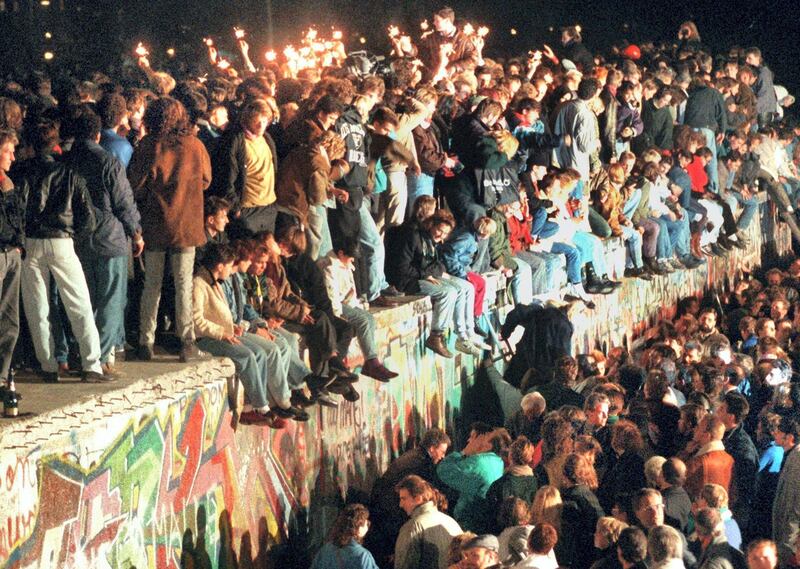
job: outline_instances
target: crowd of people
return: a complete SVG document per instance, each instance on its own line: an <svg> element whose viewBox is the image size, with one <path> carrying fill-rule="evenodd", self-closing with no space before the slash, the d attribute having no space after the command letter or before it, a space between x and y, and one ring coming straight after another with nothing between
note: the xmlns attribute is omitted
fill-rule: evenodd
<svg viewBox="0 0 800 569"><path fill-rule="evenodd" d="M744 546L752 569L796 565L798 396L792 376L800 265L737 285L723 312L686 298L674 322L662 322L642 353L569 354L570 314L534 300L562 300L591 314L593 296L612 294L624 279L650 279L698 267L748 243L747 232L764 192L798 240L797 205L800 124L783 114L794 98L773 83L773 74L756 47L711 54L692 21L684 23L674 44L619 45L607 54L591 53L577 25L562 29L561 44L502 61L483 57L487 31L460 24L446 6L432 14L432 26L416 40L390 26L392 52L386 64L307 34L304 46L254 65L243 31L236 30L241 64L221 57L209 39L207 74L175 77L154 69L142 44L117 76L32 73L23 80L6 79L0 97L0 377L8 376L20 331L36 360L18 349L16 365L29 365L48 383L77 372L85 382L115 381L123 354L151 361L158 341L171 338L182 362L211 355L231 358L246 393L241 422L280 428L289 420L307 421L309 405L356 401L360 374L387 383L399 375L383 365L372 308L404 303L406 296L429 296L434 310L424 345L438 357L484 356L498 347L489 308L506 281L515 307L502 324L501 338L522 324L526 334L503 376L485 367L507 416L506 426L475 424L466 448L446 455L450 439L439 430L428 431L419 448L395 461L373 491L373 533L365 506L347 506L313 566L334 567L513 567L745 567ZM603 241L619 238L626 252L624 275L612 275ZM365 359L357 374L347 356L354 336Z"/></svg>

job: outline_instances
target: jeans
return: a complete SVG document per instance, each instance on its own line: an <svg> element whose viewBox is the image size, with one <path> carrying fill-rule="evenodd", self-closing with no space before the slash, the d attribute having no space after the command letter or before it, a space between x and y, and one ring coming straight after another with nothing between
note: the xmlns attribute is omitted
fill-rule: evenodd
<svg viewBox="0 0 800 569"><path fill-rule="evenodd" d="M185 343L194 341L195 337L192 319L192 279L195 251L194 247L170 250L170 263L175 286L176 325L175 330L181 341ZM156 321L161 294L166 251L158 251L153 250L145 252L145 279L140 309L140 334L139 341L140 345L152 346L155 339Z"/></svg>
<svg viewBox="0 0 800 569"><path fill-rule="evenodd" d="M517 304L530 304L533 299L533 275L532 266L519 258L515 258L517 264L517 268L514 272L511 278L511 287L513 300ZM542 261L537 268L537 279L541 282L546 280L546 267Z"/></svg>
<svg viewBox="0 0 800 569"><path fill-rule="evenodd" d="M282 409L290 406L291 391L288 379L289 370L291 365L291 349L288 343L281 337L276 335L272 341L256 334L246 333L240 339L242 343L251 348L260 350L266 354L267 370L265 377L269 403L277 403Z"/></svg>
<svg viewBox="0 0 800 569"><path fill-rule="evenodd" d="M408 199L406 170L387 172L387 187L380 197L381 209L377 224L379 231L382 235L387 227L399 226L403 223Z"/></svg>
<svg viewBox="0 0 800 569"><path fill-rule="evenodd" d="M657 254L657 248L658 238L660 234L660 226L657 222L650 218L646 218L634 226L637 228L639 227L643 228L643 234L642 253L645 258L656 258Z"/></svg>
<svg viewBox="0 0 800 569"><path fill-rule="evenodd" d="M119 342L119 330L120 324L124 324L124 319L128 285L127 276L127 256L110 257L94 256L81 259L94 312L95 321L100 338L101 362L107 363Z"/></svg>
<svg viewBox="0 0 800 569"><path fill-rule="evenodd" d="M300 389L304 384L306 379L312 372L300 356L297 336L291 332L283 328L276 328L269 331L276 337L276 342L282 350L286 349L288 352L289 364L287 377L287 381L291 389Z"/></svg>
<svg viewBox="0 0 800 569"><path fill-rule="evenodd" d="M731 191L727 194L733 197L736 202L743 208L743 210L736 224L738 230L746 230L749 226L752 220L758 211L759 203L755 196L745 199L740 192Z"/></svg>
<svg viewBox="0 0 800 569"><path fill-rule="evenodd" d="M432 315L431 330L432 333L441 333L447 330L453 322L453 317L458 295L458 291L454 287L448 286L446 280L440 280L437 284L425 279L418 281L421 293L431 297L433 311Z"/></svg>
<svg viewBox="0 0 800 569"><path fill-rule="evenodd" d="M582 259L582 264L591 262L597 275L602 276L608 274L602 243L597 237L589 233L582 231L578 231L574 233L573 242L580 252Z"/></svg>
<svg viewBox="0 0 800 569"><path fill-rule="evenodd" d="M409 172L407 176L407 202L405 215L406 219L410 218L414 204L417 198L421 196L434 196L434 177L422 173L418 175Z"/></svg>
<svg viewBox="0 0 800 569"><path fill-rule="evenodd" d="M641 188L635 188L627 200L623 205L623 212L624 216L628 219L632 219L634 213L640 204L642 195Z"/></svg>
<svg viewBox="0 0 800 569"><path fill-rule="evenodd" d="M266 382L269 373L279 373L279 358L277 349L267 352L249 338L250 334L245 334L240 338L241 344L232 344L225 341L208 338L199 338L196 343L200 349L218 357L227 357L233 361L237 374L243 385L245 393L245 401L256 408L263 408L269 405Z"/></svg>
<svg viewBox="0 0 800 569"><path fill-rule="evenodd" d="M367 360L379 357L375 337L376 324L374 318L370 312L361 308L342 305L342 313L341 317L348 321L355 330L356 336L363 355L366 361Z"/></svg>
<svg viewBox="0 0 800 569"><path fill-rule="evenodd" d="M551 252L557 254L563 254L566 259L566 271L568 280L570 284L577 284L582 282L581 273L581 255L578 249L574 246L561 242L552 243Z"/></svg>
<svg viewBox="0 0 800 569"><path fill-rule="evenodd" d="M717 161L717 146L714 132L707 128L695 128L694 130L701 132L705 136L706 142L706 146L711 150L712 156L705 168L709 181L708 187L710 192L719 193L720 184L719 183L719 177Z"/></svg>
<svg viewBox="0 0 800 569"><path fill-rule="evenodd" d="M324 205L313 205L309 207L307 219L306 236L308 240L308 253L314 261L324 257L333 249L332 240L327 218L327 207Z"/></svg>
<svg viewBox="0 0 800 569"><path fill-rule="evenodd" d="M635 228L622 225L621 228L623 234L623 238L626 245L627 251L626 268L639 268L643 266L642 253L642 235Z"/></svg>
<svg viewBox="0 0 800 569"><path fill-rule="evenodd" d="M9 370L20 327L19 301L20 297L20 285L22 270L20 250L14 249L4 252L0 252L0 380L4 380L8 375Z"/></svg>
<svg viewBox="0 0 800 569"><path fill-rule="evenodd" d="M55 279L74 335L79 345L83 371L101 372L100 358L101 354L99 335L95 323L89 292L84 274L70 238L40 239L27 238L26 243L27 256L23 265L22 278L23 302L36 355L44 372L56 372L58 368L54 355L54 343L49 324L49 300L50 274Z"/></svg>
<svg viewBox="0 0 800 569"><path fill-rule="evenodd" d="M684 210L682 218L674 221L670 220L665 217L660 218L660 222L662 227L661 233L667 233L670 245L670 253L663 257L659 253L659 258L668 258L672 256L673 251L679 259L689 255L689 244L690 238L688 213Z"/></svg>
<svg viewBox="0 0 800 569"><path fill-rule="evenodd" d="M547 219L547 211L543 208L538 208L532 212L531 236L543 239L550 237L558 232L558 224Z"/></svg>
<svg viewBox="0 0 800 569"><path fill-rule="evenodd" d="M375 300L380 294L382 290L388 287L384 271L385 253L385 247L375 222L370 213L369 206L369 200L364 199L359 210L360 222L359 242L362 250L362 257L367 270L367 297L370 302Z"/></svg>
<svg viewBox="0 0 800 569"><path fill-rule="evenodd" d="M590 207L588 211L588 219L591 230L593 234L601 238L609 238L612 234L611 228L606 220L597 211Z"/></svg>

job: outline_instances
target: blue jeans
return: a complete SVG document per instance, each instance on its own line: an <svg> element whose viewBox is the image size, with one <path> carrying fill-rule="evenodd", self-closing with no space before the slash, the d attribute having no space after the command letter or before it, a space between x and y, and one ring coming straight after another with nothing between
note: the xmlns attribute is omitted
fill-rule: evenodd
<svg viewBox="0 0 800 569"><path fill-rule="evenodd" d="M608 274L602 243L599 238L587 232L581 231L577 231L574 235L573 242L580 252L582 259L582 264L591 262L597 275L602 276Z"/></svg>
<svg viewBox="0 0 800 569"><path fill-rule="evenodd" d="M640 188L636 188L631 194L627 200L623 205L623 212L624 216L628 219L632 219L634 213L638 207L641 201L642 193Z"/></svg>
<svg viewBox="0 0 800 569"><path fill-rule="evenodd" d="M218 357L228 357L233 361L237 375L244 387L246 402L256 408L263 408L269 406L266 384L267 370L269 366L277 371L278 363L277 349L270 354L271 358L270 366L267 365L267 353L254 343L244 341L244 335L240 344L232 344L223 340L219 340L208 338L197 338L197 346L202 350Z"/></svg>
<svg viewBox="0 0 800 569"><path fill-rule="evenodd" d="M560 242L552 243L551 252L564 255L566 259L566 270L569 283L574 284L582 283L581 272L581 255L578 249L574 246Z"/></svg>
<svg viewBox="0 0 800 569"><path fill-rule="evenodd" d="M705 168L709 179L709 191L715 193L719 193L720 184L719 183L719 177L717 161L717 146L714 132L707 128L696 128L693 130L701 132L705 136L706 142L706 146L711 150L712 154L711 159Z"/></svg>
<svg viewBox="0 0 800 569"><path fill-rule="evenodd" d="M643 266L642 253L642 235L633 227L623 226L621 228L628 255L626 259L626 268L639 268Z"/></svg>
<svg viewBox="0 0 800 569"><path fill-rule="evenodd" d="M547 219L547 211L543 208L538 208L532 212L531 236L543 239L547 238L557 233L558 229L558 224Z"/></svg>
<svg viewBox="0 0 800 569"><path fill-rule="evenodd" d="M662 227L662 234L666 228L670 245L670 253L664 257L659 256L659 258L671 258L673 250L679 259L689 255L689 243L690 237L688 213L684 210L683 218L675 221L670 220L665 217L660 218L659 221ZM660 233L659 238L662 238Z"/></svg>
<svg viewBox="0 0 800 569"><path fill-rule="evenodd" d="M454 312L458 295L457 289L448 285L446 280L440 280L437 284L425 279L418 281L421 293L431 297L432 306L433 310L432 314L431 333L443 333L452 325Z"/></svg>
<svg viewBox="0 0 800 569"><path fill-rule="evenodd" d="M128 286L127 273L127 256L112 257L92 256L80 259L86 278L100 340L101 354L101 362L107 363L110 355L119 343L120 325L124 325L124 320Z"/></svg>
<svg viewBox="0 0 800 569"><path fill-rule="evenodd" d="M407 175L407 187L408 195L405 218L410 219L414 203L419 196L434 196L434 177L425 174L415 175L409 172Z"/></svg>
<svg viewBox="0 0 800 569"><path fill-rule="evenodd" d="M513 300L517 304L530 304L533 299L533 269L531 265L518 258L514 258L517 263L517 268L514 272L511 278L511 287ZM540 283L546 279L546 268L543 262L537 268L537 278Z"/></svg>
<svg viewBox="0 0 800 569"><path fill-rule="evenodd" d="M752 220L758 211L759 203L756 197L752 196L746 200L739 192L731 191L727 194L732 196L738 204L742 206L743 210L737 222L737 229L744 230L748 228Z"/></svg>
<svg viewBox="0 0 800 569"><path fill-rule="evenodd" d="M346 305L342 305L342 318L352 325L354 329L363 355L366 360L377 358L378 354L377 345L375 337L376 324L374 318L370 312L361 308L353 307Z"/></svg>
<svg viewBox="0 0 800 569"><path fill-rule="evenodd" d="M367 296L369 301L375 300L388 285L386 281L384 270L385 254L385 248L375 222L370 213L369 209L368 200L364 199L359 210L360 224L359 241L367 270L368 289Z"/></svg>
<svg viewBox="0 0 800 569"><path fill-rule="evenodd" d="M521 251L513 255L518 264L523 263L530 269L530 295L536 295L550 292L548 268L545 258L537 253L526 251ZM523 286L521 296L523 297L527 294ZM531 301L526 301L525 305Z"/></svg>
<svg viewBox="0 0 800 569"><path fill-rule="evenodd" d="M308 241L308 254L314 260L324 257L332 250L332 240L327 218L327 207L324 205L310 205L307 218L306 234Z"/></svg>

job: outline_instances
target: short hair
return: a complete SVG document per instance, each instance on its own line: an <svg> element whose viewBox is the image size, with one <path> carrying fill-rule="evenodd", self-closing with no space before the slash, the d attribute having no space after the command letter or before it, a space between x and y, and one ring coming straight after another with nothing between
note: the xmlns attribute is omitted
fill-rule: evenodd
<svg viewBox="0 0 800 569"><path fill-rule="evenodd" d="M119 125L128 113L127 104L125 99L121 94L113 93L108 93L100 99L96 106L97 112L101 119L103 128L113 128Z"/></svg>
<svg viewBox="0 0 800 569"><path fill-rule="evenodd" d="M719 417L709 414L704 417L700 424L707 433L711 434L714 440L722 440L725 432L725 425Z"/></svg>
<svg viewBox="0 0 800 569"><path fill-rule="evenodd" d="M489 236L494 234L497 230L497 224L495 220L487 216L483 216L475 220L473 226L477 234L481 236Z"/></svg>
<svg viewBox="0 0 800 569"><path fill-rule="evenodd" d="M605 393L594 391L586 399L584 405L584 411L588 411L594 409L598 405L600 405L604 403L608 404L610 409L611 403L609 397Z"/></svg>
<svg viewBox="0 0 800 569"><path fill-rule="evenodd" d="M664 481L671 485L678 486L683 486L685 482L687 469L685 463L680 459L676 457L671 457L666 460L662 466L662 474Z"/></svg>
<svg viewBox="0 0 800 569"><path fill-rule="evenodd" d="M782 433L786 434L793 435L795 440L795 444L800 443L800 423L796 417L789 415L784 415L781 419L778 428Z"/></svg>
<svg viewBox="0 0 800 569"><path fill-rule="evenodd" d="M54 121L45 119L36 124L30 132L29 136L32 147L37 154L51 153L60 140L59 135L59 125Z"/></svg>
<svg viewBox="0 0 800 569"><path fill-rule="evenodd" d="M451 440L447 433L441 429L434 427L435 428L428 429L422 437L420 441L420 446L424 449L428 449L432 447L437 447L442 444L451 445Z"/></svg>
<svg viewBox="0 0 800 569"><path fill-rule="evenodd" d="M341 102L331 95L327 94L321 97L317 102L314 108L314 113L335 114L340 114L343 112L344 108Z"/></svg>
<svg viewBox="0 0 800 569"><path fill-rule="evenodd" d="M526 501L514 496L508 496L503 501L500 506L497 516L499 524L504 528L522 525L526 525L530 520L530 505Z"/></svg>
<svg viewBox="0 0 800 569"><path fill-rule="evenodd" d="M710 483L706 483L701 490L700 495L705 501L708 507L720 509L718 508L728 507L728 492L724 487L718 484Z"/></svg>
<svg viewBox="0 0 800 569"><path fill-rule="evenodd" d="M15 131L5 128L0 130L0 146L10 143L15 146L20 142Z"/></svg>
<svg viewBox="0 0 800 569"><path fill-rule="evenodd" d="M717 535L721 532L720 526L722 522L720 512L715 508L708 507L702 509L695 514L695 526L698 534L705 537Z"/></svg>
<svg viewBox="0 0 800 569"><path fill-rule="evenodd" d="M647 539L643 531L637 527L628 527L621 531L617 544L616 543L620 557L629 563L638 563L644 560L647 555Z"/></svg>
<svg viewBox="0 0 800 569"><path fill-rule="evenodd" d="M658 487L658 479L662 476L663 466L666 461L666 457L655 455L646 460L644 467L644 471L646 482L653 487Z"/></svg>
<svg viewBox="0 0 800 569"><path fill-rule="evenodd" d="M750 407L746 398L740 393L731 391L725 394L723 398L728 413L732 415L737 425L739 424L748 416Z"/></svg>
<svg viewBox="0 0 800 569"><path fill-rule="evenodd" d="M644 447L644 441L641 433L635 423L629 420L618 420L612 427L612 445L615 441L618 446L625 450L632 450L641 451Z"/></svg>
<svg viewBox="0 0 800 569"><path fill-rule="evenodd" d="M210 216L214 216L221 211L231 209L231 205L229 201L218 196L210 196L204 200L204 219Z"/></svg>
<svg viewBox="0 0 800 569"><path fill-rule="evenodd" d="M614 544L617 542L622 531L628 527L628 524L617 519L611 516L604 516L599 518L597 522L596 531L601 532L610 543Z"/></svg>
<svg viewBox="0 0 800 569"><path fill-rule="evenodd" d="M269 103L263 98L249 98L242 106L239 115L239 123L246 126L257 117L264 115L271 117L273 117L273 110Z"/></svg>
<svg viewBox="0 0 800 569"><path fill-rule="evenodd" d="M672 559L682 559L683 553L683 541L678 531L674 528L668 525L663 525L652 528L649 533L647 541L647 550L650 557L655 563L660 563Z"/></svg>
<svg viewBox="0 0 800 569"><path fill-rule="evenodd" d="M397 127L399 123L399 119L396 113L387 107L379 107L373 114L372 123L387 124L393 127Z"/></svg>
<svg viewBox="0 0 800 569"><path fill-rule="evenodd" d="M236 261L236 253L233 247L229 245L214 242L210 242L204 252L201 262L202 266L210 270L221 264L224 265Z"/></svg>
<svg viewBox="0 0 800 569"><path fill-rule="evenodd" d="M455 17L455 12L452 7L447 6L443 6L434 12L434 16L437 16L442 19L447 19L454 23Z"/></svg>
<svg viewBox="0 0 800 569"><path fill-rule="evenodd" d="M746 551L746 555L749 556L752 552L761 547L771 547L777 554L777 545L773 540L769 539L762 538L751 541L747 546Z"/></svg>
<svg viewBox="0 0 800 569"><path fill-rule="evenodd" d="M536 525L529 535L528 544L530 551L537 554L546 554L554 548L558 540L558 531L550 524L545 522Z"/></svg>
<svg viewBox="0 0 800 569"><path fill-rule="evenodd" d="M519 465L530 465L533 460L535 450L535 446L528 438L521 434L509 447L509 457L512 464Z"/></svg>
<svg viewBox="0 0 800 569"><path fill-rule="evenodd" d="M406 476L395 485L394 490L399 494L400 490L406 490L411 496L415 498L420 496L424 496L424 501L431 501L433 498L433 488L430 484L420 476L412 474Z"/></svg>
<svg viewBox="0 0 800 569"><path fill-rule="evenodd" d="M635 492L632 501L633 506L636 511L640 510L641 505L645 499L648 499L652 497L658 497L663 499L662 495L660 491L652 488L642 488Z"/></svg>
<svg viewBox="0 0 800 569"><path fill-rule="evenodd" d="M594 97L600 89L600 85L597 79L589 77L581 80L578 86L577 93L580 100L588 101Z"/></svg>

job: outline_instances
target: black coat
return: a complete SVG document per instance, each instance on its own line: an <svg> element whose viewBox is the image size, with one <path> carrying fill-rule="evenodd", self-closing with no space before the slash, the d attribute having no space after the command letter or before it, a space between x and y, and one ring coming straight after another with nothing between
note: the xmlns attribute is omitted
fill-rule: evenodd
<svg viewBox="0 0 800 569"><path fill-rule="evenodd" d="M561 494L563 503L561 532L559 537L560 553L556 552L560 566L568 566L572 569L588 569L594 561L595 550L591 546L598 519L605 514L595 495L587 486L580 485L562 490Z"/></svg>
<svg viewBox="0 0 800 569"><path fill-rule="evenodd" d="M400 290L407 293L416 294L420 292L419 281L430 277L439 278L446 270L439 258L435 244L427 231L412 222L407 222L387 235L387 260L385 268L387 281Z"/></svg>
<svg viewBox="0 0 800 569"><path fill-rule="evenodd" d="M687 527L692 504L691 499L685 489L679 486L671 486L661 491L664 503L664 517L665 523L686 534Z"/></svg>
<svg viewBox="0 0 800 569"><path fill-rule="evenodd" d="M603 507L606 511L610 512L618 495L632 493L646 486L644 471L644 459L640 454L634 451L627 451L619 457L614 465L606 474L598 491L598 496Z"/></svg>
<svg viewBox="0 0 800 569"><path fill-rule="evenodd" d="M746 528L755 490L759 464L759 458L758 453L752 440L741 424L739 426L726 433L723 439L725 449L734 459L734 468L730 500L731 508L737 521L741 527Z"/></svg>

